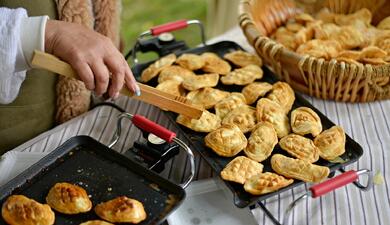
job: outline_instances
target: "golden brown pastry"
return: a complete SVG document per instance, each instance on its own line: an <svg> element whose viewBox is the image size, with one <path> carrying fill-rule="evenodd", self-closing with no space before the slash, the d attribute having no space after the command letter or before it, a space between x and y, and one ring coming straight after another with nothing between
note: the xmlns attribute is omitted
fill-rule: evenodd
<svg viewBox="0 0 390 225"><path fill-rule="evenodd" d="M217 154L224 157L231 157L236 155L247 146L247 140L245 136L239 128L235 125L230 124L222 125L222 126L216 130L209 133L204 139L205 145L213 150Z"/></svg>
<svg viewBox="0 0 390 225"><path fill-rule="evenodd" d="M221 77L221 82L226 85L234 85L232 84L239 85L245 85L249 84L253 82L257 79L261 79L263 76L263 72L261 68L259 66L255 65L249 65L239 69L236 69L225 76Z"/></svg>
<svg viewBox="0 0 390 225"><path fill-rule="evenodd" d="M284 109L285 114L287 114L291 109L294 103L295 99L295 94L293 90L289 84L285 82L276 82L273 86L271 93L266 97L277 103Z"/></svg>
<svg viewBox="0 0 390 225"><path fill-rule="evenodd" d="M187 53L188 54L182 54L176 61L176 63L180 65L180 66L189 70L197 70L202 68L205 64L204 58L200 56L195 54L191 54Z"/></svg>
<svg viewBox="0 0 390 225"><path fill-rule="evenodd" d="M207 87L201 89L189 92L186 97L187 99L191 100L192 104L195 105L199 106L203 108L208 109L212 108L216 104L223 99L231 95L229 94L231 93L217 89Z"/></svg>
<svg viewBox="0 0 390 225"><path fill-rule="evenodd" d="M370 11L365 8L363 8L351 14L343 15L345 14L336 14L334 18L334 22L339 25L352 26L356 28L364 28L369 27L372 19L372 15Z"/></svg>
<svg viewBox="0 0 390 225"><path fill-rule="evenodd" d="M250 65L256 65L261 67L262 65L262 61L260 58L253 54L239 50L233 52L231 52L224 55L224 58L229 61L236 65L236 66L243 67Z"/></svg>
<svg viewBox="0 0 390 225"><path fill-rule="evenodd" d="M110 222L115 223L131 223L136 224L146 219L147 216L142 203L134 199L129 198L125 196L123 196L98 204L94 209L96 214L101 218Z"/></svg>
<svg viewBox="0 0 390 225"><path fill-rule="evenodd" d="M319 157L319 152L318 148L314 145L313 141L309 139L299 135L293 134L289 134L281 139L279 142L280 147L291 155L299 159L305 160L311 163L318 161Z"/></svg>
<svg viewBox="0 0 390 225"><path fill-rule="evenodd" d="M213 53L207 52L205 54L204 52L201 56L205 62L205 64L202 68L203 71L210 73L217 73L221 75L225 75L229 73L231 69L231 67L228 62L227 62L222 59L217 55Z"/></svg>
<svg viewBox="0 0 390 225"><path fill-rule="evenodd" d="M50 189L46 199L48 205L57 211L66 214L76 214L90 211L92 207L92 203L89 198L87 192L81 187L68 183L57 183Z"/></svg>
<svg viewBox="0 0 390 225"><path fill-rule="evenodd" d="M206 110L204 110L202 116L198 119L193 119L183 115L179 115L176 120L176 122L188 128L198 132L210 132L215 130L220 127L221 123L221 121L219 117L212 113Z"/></svg>
<svg viewBox="0 0 390 225"><path fill-rule="evenodd" d="M297 48L296 52L300 54L306 54L314 57L321 58L328 60L337 56L338 52L340 52L342 48L341 43L340 45L339 41L333 40L325 40L313 39L301 45ZM339 36L342 37L342 35Z"/></svg>
<svg viewBox="0 0 390 225"><path fill-rule="evenodd" d="M156 88L157 89L165 92L176 96L183 96L185 95L185 91L182 86L181 83L181 81L173 80L167 80L157 85Z"/></svg>
<svg viewBox="0 0 390 225"><path fill-rule="evenodd" d="M378 29L386 30L390 30L390 16L389 16L385 18L380 22L379 23L377 26Z"/></svg>
<svg viewBox="0 0 390 225"><path fill-rule="evenodd" d="M292 179L287 179L282 176L269 172L265 172L267 173L261 173L257 175L255 175L246 180L244 187L245 191L254 195L260 195L276 191L293 183L295 181Z"/></svg>
<svg viewBox="0 0 390 225"><path fill-rule="evenodd" d="M315 165L305 160L297 159L290 158L280 154L274 154L271 158L271 165L273 170L279 174L284 176L288 178L292 178L300 180L307 182L316 183L321 181L327 178L330 172L329 167Z"/></svg>
<svg viewBox="0 0 390 225"><path fill-rule="evenodd" d="M238 156L228 163L225 168L221 171L221 175L222 179L242 184L244 184L247 179L255 175L261 174L263 170L263 166L262 164L248 158L244 156Z"/></svg>
<svg viewBox="0 0 390 225"><path fill-rule="evenodd" d="M248 105L255 103L259 97L262 97L270 91L272 90L272 85L266 82L254 82L246 86L242 89L242 94L245 96L247 104L250 104Z"/></svg>
<svg viewBox="0 0 390 225"><path fill-rule="evenodd" d="M48 204L41 204L32 199L27 198L26 196L20 195L12 195L3 203L2 210L2 216L5 222L10 225L50 225L54 224L55 220L55 215Z"/></svg>
<svg viewBox="0 0 390 225"><path fill-rule="evenodd" d="M291 127L293 132L300 135L310 134L314 137L321 133L322 129L322 125L320 117L311 109L307 107L301 107L294 109L291 113Z"/></svg>
<svg viewBox="0 0 390 225"><path fill-rule="evenodd" d="M277 134L278 138L282 138L290 133L290 126L288 118L283 108L277 103L267 98L262 98L257 102L256 109L256 117L258 122L270 122L274 127Z"/></svg>
<svg viewBox="0 0 390 225"><path fill-rule="evenodd" d="M262 162L270 156L274 148L278 142L277 134L272 124L268 122L259 122L256 126L252 132L248 140L248 146L244 149L244 153L250 158L258 162Z"/></svg>
<svg viewBox="0 0 390 225"><path fill-rule="evenodd" d="M87 221L80 224L81 225L114 225L111 223L100 220L93 220L91 221Z"/></svg>
<svg viewBox="0 0 390 225"><path fill-rule="evenodd" d="M364 47L366 45L365 38L362 32L354 27L350 26L342 26L340 30L336 33L335 33L330 36L330 40L332 40L336 41L340 44L342 48L347 49L352 49L360 47Z"/></svg>
<svg viewBox="0 0 390 225"><path fill-rule="evenodd" d="M231 93L229 97L225 98L217 103L215 106L216 115L220 117L222 119L230 112L236 108L242 106L242 105L246 105L246 101L244 95L240 93L234 92L232 93Z"/></svg>
<svg viewBox="0 0 390 225"><path fill-rule="evenodd" d="M197 90L201 88L210 87L215 87L218 83L219 79L219 75L215 73L210 73L212 74L197 75L189 77L186 78L183 82L183 84L182 84L185 89L192 91Z"/></svg>
<svg viewBox="0 0 390 225"><path fill-rule="evenodd" d="M324 131L314 139L314 143L318 148L320 157L326 160L332 160L341 155L345 152L345 147L346 137L343 129L339 126L334 126Z"/></svg>
<svg viewBox="0 0 390 225"><path fill-rule="evenodd" d="M176 58L176 55L174 54L170 54L161 58L156 61L143 71L141 75L141 79L143 82L147 82L149 81L158 75L161 70L171 65L175 62Z"/></svg>
<svg viewBox="0 0 390 225"><path fill-rule="evenodd" d="M158 83L161 83L168 80L175 80L181 82L183 82L186 78L194 76L196 74L189 70L176 65L172 65L162 69L158 77Z"/></svg>
<svg viewBox="0 0 390 225"><path fill-rule="evenodd" d="M252 131L255 126L257 122L256 116L256 112L255 108L245 105L241 105L230 112L224 117L222 121L222 125L229 124L233 124L238 126L243 133L246 133Z"/></svg>

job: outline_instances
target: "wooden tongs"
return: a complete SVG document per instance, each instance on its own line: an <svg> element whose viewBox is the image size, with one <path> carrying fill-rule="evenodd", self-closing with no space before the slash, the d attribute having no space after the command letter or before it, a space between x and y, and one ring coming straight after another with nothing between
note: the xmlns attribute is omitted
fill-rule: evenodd
<svg viewBox="0 0 390 225"><path fill-rule="evenodd" d="M170 94L156 89L150 86L139 83L138 84L141 90L141 96L136 96L125 87L119 92L122 94L131 97L158 107L162 109L167 110L181 114L189 117L195 119L199 119L202 114L202 110L199 109L194 106L184 97L176 96ZM32 61L32 65L33 67L45 69L64 76L79 79L77 74L69 64L65 62L50 54L35 50Z"/></svg>

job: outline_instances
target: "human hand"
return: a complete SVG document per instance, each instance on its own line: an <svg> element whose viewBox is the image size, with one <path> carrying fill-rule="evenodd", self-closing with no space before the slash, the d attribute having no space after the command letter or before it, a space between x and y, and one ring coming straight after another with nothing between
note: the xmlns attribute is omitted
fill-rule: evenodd
<svg viewBox="0 0 390 225"><path fill-rule="evenodd" d="M45 36L45 51L56 56L69 63L78 74L79 78L83 81L89 90L94 90L99 97L108 90L109 97L117 98L124 84L134 93L138 96L140 95L140 90L128 65L122 54L116 48L110 39L94 31L77 24L54 20L48 20L46 25ZM110 87L109 85L110 73L112 74Z"/></svg>

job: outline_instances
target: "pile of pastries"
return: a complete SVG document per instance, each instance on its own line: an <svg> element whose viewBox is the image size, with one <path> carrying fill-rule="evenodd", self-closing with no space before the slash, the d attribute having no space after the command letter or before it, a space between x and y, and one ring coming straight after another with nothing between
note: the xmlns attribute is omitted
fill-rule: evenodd
<svg viewBox="0 0 390 225"><path fill-rule="evenodd" d="M345 153L345 134L341 127L335 126L327 130L323 130L320 118L311 108L301 107L292 110L295 99L294 90L286 82L278 82L272 84L259 80L264 76L261 67L262 61L254 55L241 51L234 51L226 54L221 59L218 55L211 53L205 53L201 55L185 54L177 58L174 54L163 57L148 67L142 74L142 80L146 82L157 77L159 83L157 88L175 95L185 96L195 105L204 110L200 119L192 119L183 115L178 115L176 122L194 131L207 133L204 139L205 145L221 157L231 157L232 159L221 172L221 177L225 180L242 184L245 190L251 194L258 195L275 191L292 183L295 179L307 182L318 182L328 177L330 171L328 167L313 164L321 158L327 160L332 160ZM264 172L262 162L270 157L273 172ZM272 154L278 143L285 155ZM241 92L229 92L230 85L234 85L235 90L240 86ZM225 85L223 90L215 88L220 82Z"/></svg>
<svg viewBox="0 0 390 225"><path fill-rule="evenodd" d="M89 212L92 208L92 203L88 196L87 192L82 187L68 183L56 183L50 190L46 198L47 204L42 204L23 195L13 195L7 198L2 207L2 216L5 222L10 225L52 225L55 221L55 214L52 209L60 213L71 215ZM146 213L142 203L134 199L129 198L125 196L121 196L106 202L103 202L95 206L94 211L102 220L93 220L82 223L79 225L112 225L112 223L131 223L136 224L146 219Z"/></svg>
<svg viewBox="0 0 390 225"><path fill-rule="evenodd" d="M352 63L372 64L377 65L390 63L390 17L385 18L376 26L371 25L372 15L370 11L365 8L348 15L332 13L325 9L320 10L313 18L311 15L303 13L297 15L293 18L289 19L285 24L274 31L270 36L273 39L282 44L289 49L303 55L305 54L319 58L323 58L326 60L334 59L341 61Z"/></svg>

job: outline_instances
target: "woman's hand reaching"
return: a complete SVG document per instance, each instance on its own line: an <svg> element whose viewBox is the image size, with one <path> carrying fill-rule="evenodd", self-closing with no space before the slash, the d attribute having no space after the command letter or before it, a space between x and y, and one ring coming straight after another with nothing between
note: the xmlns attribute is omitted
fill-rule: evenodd
<svg viewBox="0 0 390 225"><path fill-rule="evenodd" d="M109 96L113 98L117 98L124 84L139 97L140 90L128 65L122 54L119 52L110 39L94 31L77 24L70 23L54 20L48 20L46 25L45 38L45 51L56 56L70 64L77 72L79 77L85 84L88 89L96 92L97 95L102 95L108 91ZM110 73L111 75L111 82L109 85Z"/></svg>

